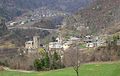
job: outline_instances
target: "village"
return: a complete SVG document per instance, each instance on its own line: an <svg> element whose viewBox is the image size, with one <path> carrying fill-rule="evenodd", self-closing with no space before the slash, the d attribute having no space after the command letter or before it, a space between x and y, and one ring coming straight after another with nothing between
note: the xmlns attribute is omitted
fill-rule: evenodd
<svg viewBox="0 0 120 76"><path fill-rule="evenodd" d="M67 24L63 22L63 25L60 25L58 29L48 29L42 28L28 27L28 26L21 28L19 28L15 25L19 25L18 24L19 23L13 22L9 24L11 25L9 26L7 26L9 30L13 31L16 30L21 30L21 31L25 30L29 30L29 34L33 29L36 30L44 30L48 31L52 33L54 32L56 33L56 37L53 33L53 40L48 39L44 39L44 41L49 41L46 43L44 43L41 39L40 35L36 35L35 36L36 32L30 36L26 33L23 38L27 38L28 39L24 39L23 43L20 48L20 46L16 46L13 44L7 44L3 45L8 47L2 47L0 50L0 59L4 65L9 65L13 68L29 70L34 69L38 70L55 69L63 68L63 64L66 67L71 66L69 58L66 54L68 54L72 52L74 53L77 51L75 50L79 51L80 54L81 52L82 58L86 57L86 59L84 59L86 62L103 60L101 56L104 54L100 53L100 57L96 57L94 52L98 52L96 50L98 49L99 52L99 49L105 49L106 51L106 47L110 47L117 44L117 46L120 46L120 41L119 34L115 35L90 35L90 34L82 36L75 36L74 34L67 36L63 36L62 34L61 28L64 28L64 24L65 25ZM43 60L45 60L46 56L49 60L46 61L48 61L49 67L44 66L39 68L32 63L35 63L35 61L37 65L36 59L37 60L38 58L38 62L42 63L42 59ZM86 29L90 27L79 26L81 27L77 27L78 31L80 29ZM29 23L30 22L26 23L22 22L20 25L25 25ZM16 45L22 42L22 37L19 42ZM12 48L7 45L13 45L13 47ZM58 58L58 60L54 61L55 59L52 58ZM10 29L11 26L15 28ZM48 36L49 38L52 37L52 36ZM44 64L45 61L43 61ZM75 56L77 55L72 55ZM40 33L39 31L38 33ZM67 33L69 33L68 31ZM106 59L105 57L104 59ZM76 48L77 46L77 49ZM9 61L10 60L12 61ZM57 63L54 63L55 62ZM55 65L57 66L54 66Z"/></svg>
<svg viewBox="0 0 120 76"><path fill-rule="evenodd" d="M0 76L120 76L120 19L120 0L0 0Z"/></svg>
<svg viewBox="0 0 120 76"><path fill-rule="evenodd" d="M25 25L29 26L43 19L44 18L52 18L63 17L69 15L69 13L65 12L57 11L49 9L46 7L42 7L37 9L36 9L33 11L31 11L27 13L20 17L16 17L14 20L7 22L7 26L9 27L22 26L27 26Z"/></svg>
<svg viewBox="0 0 120 76"><path fill-rule="evenodd" d="M32 41L26 41L25 44L25 49L27 49L28 53L32 53L37 51L34 49L42 48L48 51L48 52L52 52L56 51L61 55L65 54L64 53L64 51L65 51L71 47L71 46L77 44L75 43L79 43L79 45L80 49L84 49L95 48L102 46L107 46L107 41L106 40L108 36L100 36L102 37L98 36L86 35L88 36L86 36L82 39L83 38L73 37L71 36L68 40L64 40L62 37L58 36L54 42L49 42L48 46L44 45L40 43L40 37L38 36L34 36ZM117 45L120 45L120 40L117 40Z"/></svg>

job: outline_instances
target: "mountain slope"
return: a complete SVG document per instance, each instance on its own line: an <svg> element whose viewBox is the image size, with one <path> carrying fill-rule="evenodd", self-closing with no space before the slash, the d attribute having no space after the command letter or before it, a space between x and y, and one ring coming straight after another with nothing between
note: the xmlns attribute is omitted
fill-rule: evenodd
<svg viewBox="0 0 120 76"><path fill-rule="evenodd" d="M116 26L116 27L119 32L120 28L117 28L118 25L119 27L119 24L118 24L120 20L120 12L119 14L120 10L120 0L95 0L95 2L93 2L93 4L89 6L89 7L82 10L81 10L71 17L66 18L67 25L72 24L73 27L74 23L78 23L80 27L81 26L85 25L83 26L88 27L89 27L90 31L92 32L89 32L93 34L97 32L98 34L98 32L101 33L113 33L111 29L111 31L109 32L106 30L110 30L110 26L112 30L112 28L112 27Z"/></svg>
<svg viewBox="0 0 120 76"><path fill-rule="evenodd" d="M1 9L0 14L0 16L4 17L10 20L12 18L15 16L19 16L20 15L24 12L29 10L33 10L40 7L49 7L51 9L58 10L62 11L73 12L77 10L82 7L86 6L89 2L91 0L0 0L0 11Z"/></svg>

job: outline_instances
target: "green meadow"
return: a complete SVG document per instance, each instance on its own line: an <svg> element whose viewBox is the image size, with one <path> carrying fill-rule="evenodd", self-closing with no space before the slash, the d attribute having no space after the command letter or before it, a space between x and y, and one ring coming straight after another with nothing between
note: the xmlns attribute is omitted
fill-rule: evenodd
<svg viewBox="0 0 120 76"><path fill-rule="evenodd" d="M85 64L81 66L79 70L80 72L80 76L120 76L120 62L115 62L117 63L100 63L96 64L98 63L94 64ZM76 74L72 68L64 68L66 69L55 70L44 72L36 72L28 73L20 72L6 71L2 71L0 72L0 76L76 76Z"/></svg>

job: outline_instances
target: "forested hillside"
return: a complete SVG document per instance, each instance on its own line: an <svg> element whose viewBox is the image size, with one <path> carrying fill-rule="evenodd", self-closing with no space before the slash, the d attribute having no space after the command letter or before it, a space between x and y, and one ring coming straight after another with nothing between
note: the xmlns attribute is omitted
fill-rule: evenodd
<svg viewBox="0 0 120 76"><path fill-rule="evenodd" d="M88 32L88 28L90 32L89 33L93 34L97 33L101 33L101 34L105 33L112 34L120 31L120 28L117 27L120 27L119 20L120 22L120 0L95 0L89 7L82 10L81 10L74 15L69 17L65 17L67 18L64 20L66 23L66 25L71 26L69 25L73 26L76 25L75 28L81 26L85 26Z"/></svg>
<svg viewBox="0 0 120 76"><path fill-rule="evenodd" d="M7 18L9 20L13 18L14 16L18 16L22 14L23 12L31 10L42 7L49 7L49 9L52 9L62 11L72 12L76 11L82 7L86 6L89 2L91 0L0 0L0 10L1 10L0 12L0 16Z"/></svg>

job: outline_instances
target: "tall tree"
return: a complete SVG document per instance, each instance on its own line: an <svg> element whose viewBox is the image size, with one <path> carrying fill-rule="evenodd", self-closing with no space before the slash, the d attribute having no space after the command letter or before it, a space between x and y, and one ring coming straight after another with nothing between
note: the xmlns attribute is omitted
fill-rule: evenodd
<svg viewBox="0 0 120 76"><path fill-rule="evenodd" d="M1 36L5 35L8 31L7 27L5 23L5 21L6 20L2 19L0 21L0 36Z"/></svg>
<svg viewBox="0 0 120 76"><path fill-rule="evenodd" d="M34 62L34 66L37 71L40 71L38 70L42 69L41 63L39 59L36 59Z"/></svg>
<svg viewBox="0 0 120 76"><path fill-rule="evenodd" d="M48 53L46 53L44 61L45 63L45 67L48 68L50 67L50 62L49 58Z"/></svg>

